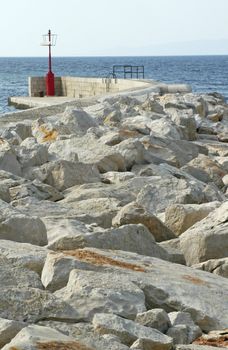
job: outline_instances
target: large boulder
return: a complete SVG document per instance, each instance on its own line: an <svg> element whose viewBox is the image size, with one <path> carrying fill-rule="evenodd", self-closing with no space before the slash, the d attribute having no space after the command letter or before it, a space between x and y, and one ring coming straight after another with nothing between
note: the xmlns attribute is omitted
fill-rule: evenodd
<svg viewBox="0 0 228 350"><path fill-rule="evenodd" d="M81 162L90 164L94 164L99 170L102 173L109 171L125 171L125 161L121 154L111 147L102 143L102 142L91 134L88 134L82 137L73 137L67 138L63 140L58 140L49 145L49 153L57 159L71 160L75 162L77 159Z"/></svg>
<svg viewBox="0 0 228 350"><path fill-rule="evenodd" d="M94 182L100 182L100 176L98 170L93 166L89 164L86 164L79 162L76 163L63 160L58 160L60 161L56 161L50 162L45 164L40 167L31 169L28 177L32 179L38 178L39 180L44 182L48 184L61 191L73 186L79 184Z"/></svg>
<svg viewBox="0 0 228 350"><path fill-rule="evenodd" d="M138 324L130 320L127 320L123 318L118 316L105 313L96 313L93 319L94 330L100 334L113 334L118 336L124 344L131 346L135 341L140 340L140 342L147 346L142 348L146 349L150 347L159 350L167 350L172 348L173 343L171 338L163 334L157 330Z"/></svg>
<svg viewBox="0 0 228 350"><path fill-rule="evenodd" d="M11 201L9 189L12 187L17 186L25 182L26 181L22 178L4 170L0 170L0 185L1 183L0 190L0 199L6 202L10 202Z"/></svg>
<svg viewBox="0 0 228 350"><path fill-rule="evenodd" d="M0 198L6 202L10 202L16 200L27 197L35 197L41 200L44 199L55 201L62 199L63 195L57 190L51 186L47 184L42 183L41 181L37 180L30 181L18 176L12 174L1 169L0 174L0 184L1 182L0 191Z"/></svg>
<svg viewBox="0 0 228 350"><path fill-rule="evenodd" d="M207 151L208 149L208 154L210 154L213 156L226 157L228 153L228 146L226 142L220 142L216 140L206 140L208 139L200 141L202 140L197 141L197 145L206 147ZM212 131L214 132L214 127L211 127Z"/></svg>
<svg viewBox="0 0 228 350"><path fill-rule="evenodd" d="M78 321L78 315L77 311L73 309L70 305L63 301L59 299L50 293L37 288L33 288L24 286L13 287L11 286L7 287L8 286L0 288L0 317L21 322L34 323L45 318L50 318L52 319Z"/></svg>
<svg viewBox="0 0 228 350"><path fill-rule="evenodd" d="M2 138L0 138L0 169L12 173L16 175L21 176L21 168L20 164L17 159L16 153L14 149L7 141Z"/></svg>
<svg viewBox="0 0 228 350"><path fill-rule="evenodd" d="M155 216L149 212L141 206L134 202L132 202L121 208L117 215L113 218L112 222L113 226L120 226L128 224L141 224L145 225L152 234L157 242L158 242L175 238L175 236L171 230L165 225Z"/></svg>
<svg viewBox="0 0 228 350"><path fill-rule="evenodd" d="M41 220L37 217L29 216L22 214L19 210L15 209L9 205L4 202L0 200L0 239L12 240L13 241L25 243L29 243L42 246L47 244L47 235L45 226Z"/></svg>
<svg viewBox="0 0 228 350"><path fill-rule="evenodd" d="M177 175L164 177L160 176L151 176L150 181L147 182L138 194L136 202L150 212L155 214L161 212L165 211L168 206L175 204L201 204L201 203L224 199L223 193L221 193L212 186L207 187L205 184L192 178L188 178L188 176L179 175L177 171Z"/></svg>
<svg viewBox="0 0 228 350"><path fill-rule="evenodd" d="M169 317L165 310L157 308L155 308L142 313L140 313L136 315L135 321L140 324L147 327L154 328L158 330L163 333L166 333L168 329L171 325Z"/></svg>
<svg viewBox="0 0 228 350"><path fill-rule="evenodd" d="M162 308L167 312L174 311L182 311L189 312L193 320L203 331L207 331L215 329L221 329L227 327L228 317L228 305L227 300L228 280L222 277L209 273L181 265L173 264L163 260L151 257L139 255L134 253L119 251L109 251L88 248L78 251L77 258L82 263L79 268L82 272L81 277L83 282L83 272L86 270L93 270L93 276L97 276L93 269L98 267L100 272L110 272L117 277L124 276L121 283L126 283L126 289L131 281L140 288L144 292L147 309ZM217 307L212 307L211 299L213 303Z"/></svg>
<svg viewBox="0 0 228 350"><path fill-rule="evenodd" d="M88 247L92 247L106 249L114 249L130 251L150 256L156 256L160 258L168 260L169 256L167 252L155 242L155 240L153 236L145 226L141 224L134 224L124 225L118 228L104 229L100 227L87 226L79 221L72 219L59 220L52 218L47 218L42 220L46 223L50 242L48 247L55 250L68 250Z"/></svg>
<svg viewBox="0 0 228 350"><path fill-rule="evenodd" d="M165 111L167 111L167 113L171 115L171 118L174 123L178 126L182 134L182 138L186 140L192 141L196 140L196 133L197 125L194 117L193 112L191 109L181 110L173 108L169 108Z"/></svg>
<svg viewBox="0 0 228 350"><path fill-rule="evenodd" d="M119 200L115 198L102 196L101 198L97 198L92 196L92 190L91 195L88 199L75 200L73 203L71 198L69 203L65 202L64 200L60 202L68 211L74 218L84 222L87 224L95 224L99 226L104 228L108 228L112 226L112 219L117 213L121 204Z"/></svg>
<svg viewBox="0 0 228 350"><path fill-rule="evenodd" d="M22 141L32 136L31 123L31 121L29 120L25 120L18 122L14 125L12 125L9 129L13 131L19 136Z"/></svg>
<svg viewBox="0 0 228 350"><path fill-rule="evenodd" d="M46 146L47 145L39 144L34 137L30 137L21 142L20 146L17 149L17 158L19 162L23 168L26 168L34 166L39 166L47 162L48 162L48 150Z"/></svg>
<svg viewBox="0 0 228 350"><path fill-rule="evenodd" d="M72 270L70 274L68 283L66 287L55 292L55 295L71 305L81 317L79 318L85 321L92 320L93 316L98 312L114 313L130 319L134 319L137 313L146 311L144 294L141 289L136 286L135 284L130 282L126 283L124 275L114 275L111 273L105 272L107 273L96 272L96 278L94 278L94 271L86 271Z"/></svg>
<svg viewBox="0 0 228 350"><path fill-rule="evenodd" d="M196 144L193 142L182 140L169 139L164 137L160 137L153 135L145 136L140 139L146 150L144 157L146 161L150 163L152 162L156 164L167 163L174 166L179 167L183 166L198 155L200 153L204 154L208 154L208 150L204 145Z"/></svg>
<svg viewBox="0 0 228 350"><path fill-rule="evenodd" d="M180 242L179 238L175 238L167 241L163 241L158 244L162 247L169 253L170 261L174 262L179 264L186 265L186 262L183 254L180 249Z"/></svg>
<svg viewBox="0 0 228 350"><path fill-rule="evenodd" d="M197 222L205 218L210 212L214 210L222 204L219 202L209 202L211 203L195 204L174 204L166 208L165 215L165 224L178 236L192 226Z"/></svg>
<svg viewBox="0 0 228 350"><path fill-rule="evenodd" d="M11 340L11 342L4 347L3 350L21 349L32 350L41 350L48 349L52 350L56 349L73 350L128 350L128 347L120 343L120 338L113 336L103 336L103 337L92 334L90 335L89 331L92 327L88 324L80 323L71 324L62 322L50 321L43 321L41 325L30 325L17 334L17 336Z"/></svg>
<svg viewBox="0 0 228 350"><path fill-rule="evenodd" d="M88 350L95 350L86 346L81 342L77 341L73 338L67 336L62 333L55 330L49 327L45 327L37 325L30 325L23 329L12 339L10 343L4 346L2 350L24 349L29 350L54 349L64 349L75 350L79 349Z"/></svg>
<svg viewBox="0 0 228 350"><path fill-rule="evenodd" d="M130 140L125 140L113 147L116 151L122 155L125 161L127 171L128 170L130 170L134 164L144 164L146 163L145 156L145 150L143 145L140 141L133 139L128 139Z"/></svg>
<svg viewBox="0 0 228 350"><path fill-rule="evenodd" d="M228 257L224 257L226 258L215 259L211 259L207 261L197 264L191 266L194 268L212 273L228 278Z"/></svg>
<svg viewBox="0 0 228 350"><path fill-rule="evenodd" d="M63 125L68 129L68 133L71 134L76 134L80 136L84 135L87 131L89 128L94 127L98 125L95 119L96 118L93 118L87 113L84 110L73 107L67 107L60 120Z"/></svg>
<svg viewBox="0 0 228 350"><path fill-rule="evenodd" d="M41 274L46 258L48 251L45 247L38 246L27 243L20 243L13 241L0 239L0 260L4 261L19 267L23 267L30 270L37 272L39 274Z"/></svg>
<svg viewBox="0 0 228 350"><path fill-rule="evenodd" d="M21 288L34 288L43 289L43 286L40 279L39 275L35 272L23 267L17 266L11 264L10 265L8 261L1 261L0 259L0 266L1 270L0 277L0 288L16 288L14 287Z"/></svg>
<svg viewBox="0 0 228 350"><path fill-rule="evenodd" d="M12 340L22 328L26 327L26 324L22 322L19 322L11 320L0 318L0 346L1 348Z"/></svg>
<svg viewBox="0 0 228 350"><path fill-rule="evenodd" d="M167 335L171 336L174 335L174 338L176 333L179 333L174 330L178 330L178 326L181 325L185 326L185 341L182 342L185 343L189 344L191 343L200 336L202 335L202 332L199 326L196 325L193 321L190 314L187 312L170 312L169 315L170 322L172 327L168 330ZM176 344L177 344L181 343L178 338L174 340ZM182 327L182 333L184 329Z"/></svg>
<svg viewBox="0 0 228 350"><path fill-rule="evenodd" d="M227 221L228 213L228 202L225 202L218 208L213 211L204 219L194 225L186 231L180 236L180 247L185 257L187 264L191 265L199 263L206 261L210 259L215 259L227 257L228 251L228 225Z"/></svg>
<svg viewBox="0 0 228 350"><path fill-rule="evenodd" d="M150 124L151 133L154 134L159 137L163 137L167 139L171 139L180 140L183 138L181 130L176 123L171 120L170 118L164 117L163 118L152 121Z"/></svg>
<svg viewBox="0 0 228 350"><path fill-rule="evenodd" d="M223 187L224 185L221 178L227 174L220 164L210 157L201 154L196 158L192 160L182 168L184 171L188 173L197 178L197 179L206 183L213 182L219 187Z"/></svg>
<svg viewBox="0 0 228 350"><path fill-rule="evenodd" d="M8 189L10 197L10 201L13 201L28 197L34 197L40 200L44 200L57 201L61 199L63 199L63 194L55 188L47 184L43 183L38 180L29 181L29 180L19 185L13 186Z"/></svg>
<svg viewBox="0 0 228 350"><path fill-rule="evenodd" d="M49 145L48 151L49 153L50 159L54 159L58 160L60 159L72 162L78 162L78 156L77 152L74 147L72 143L72 138L65 138L67 139L63 139L57 140Z"/></svg>

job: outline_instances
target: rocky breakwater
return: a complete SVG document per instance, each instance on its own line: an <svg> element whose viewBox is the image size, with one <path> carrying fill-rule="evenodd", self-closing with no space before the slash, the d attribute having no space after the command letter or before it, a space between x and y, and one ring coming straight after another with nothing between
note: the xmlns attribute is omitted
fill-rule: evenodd
<svg viewBox="0 0 228 350"><path fill-rule="evenodd" d="M206 345L226 347L228 322L228 190L228 107L220 94L158 94L105 97L82 109L69 107L62 113L46 117L42 115L35 121L29 119L9 124L0 129L0 347L5 350L40 350L44 349L73 350L127 350L212 349Z"/></svg>

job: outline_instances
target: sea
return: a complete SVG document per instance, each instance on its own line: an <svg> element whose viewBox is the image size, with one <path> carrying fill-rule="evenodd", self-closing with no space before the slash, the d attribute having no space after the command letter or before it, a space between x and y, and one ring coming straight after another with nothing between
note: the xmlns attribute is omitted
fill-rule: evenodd
<svg viewBox="0 0 228 350"><path fill-rule="evenodd" d="M220 92L228 101L228 56L164 56L160 57L156 56L150 56L141 57L52 57L52 70L56 76L100 77L107 77L112 71L113 65L144 65L145 79L158 80L167 83L186 83L191 85L194 92ZM15 111L14 107L8 105L8 97L17 96L24 96L28 95L28 76L45 76L48 69L48 61L47 57L0 57L0 116L5 113ZM121 73L118 78L122 78Z"/></svg>

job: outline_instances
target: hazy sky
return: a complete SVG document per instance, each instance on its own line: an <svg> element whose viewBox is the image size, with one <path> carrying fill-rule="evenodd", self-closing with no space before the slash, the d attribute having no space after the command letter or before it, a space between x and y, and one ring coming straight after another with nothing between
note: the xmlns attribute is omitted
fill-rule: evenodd
<svg viewBox="0 0 228 350"><path fill-rule="evenodd" d="M47 48L40 46L41 35L47 32L49 28L58 35L57 45L53 50L53 55L58 56L115 55L148 55L203 54L228 54L228 0L86 0L0 0L1 8L0 33L0 56L46 56Z"/></svg>

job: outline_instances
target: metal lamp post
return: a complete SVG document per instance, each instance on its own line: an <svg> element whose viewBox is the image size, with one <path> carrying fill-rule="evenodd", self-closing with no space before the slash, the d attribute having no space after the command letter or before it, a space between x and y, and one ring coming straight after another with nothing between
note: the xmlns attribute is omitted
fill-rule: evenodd
<svg viewBox="0 0 228 350"><path fill-rule="evenodd" d="M56 45L57 34L51 34L51 30L49 30L48 33L43 35L43 43L40 45L44 46L48 46L49 50L48 65L48 72L46 76L46 95L49 96L54 96L55 94L55 86L54 81L55 83L54 74L52 71L51 49L51 47Z"/></svg>

